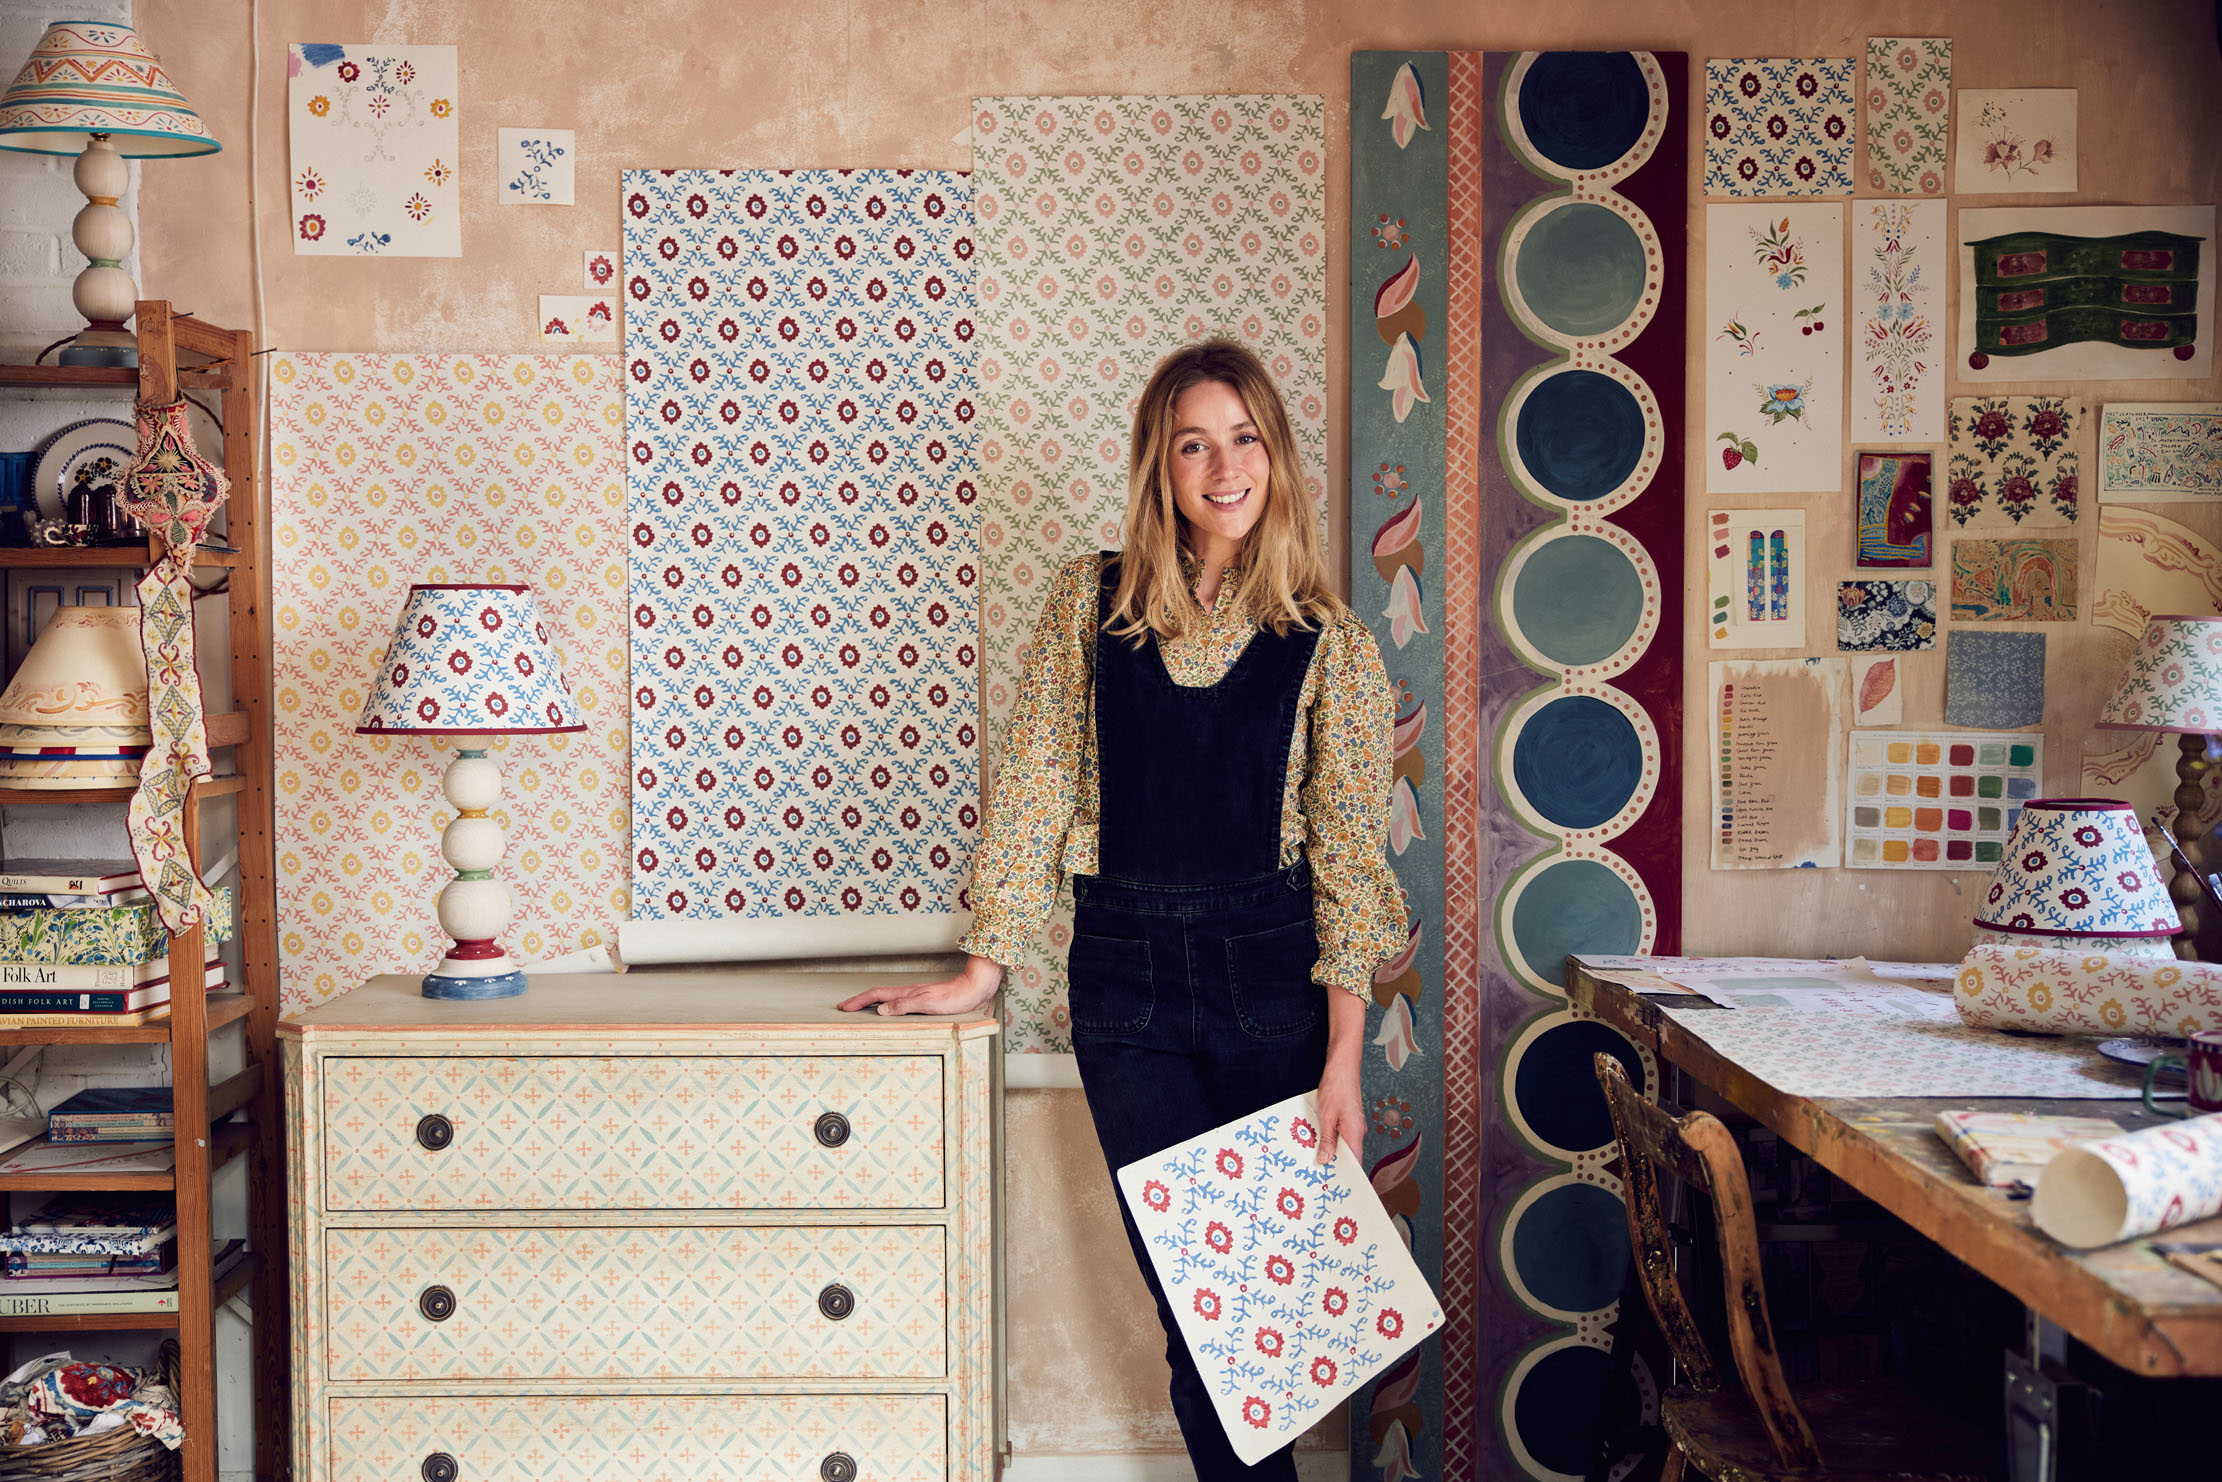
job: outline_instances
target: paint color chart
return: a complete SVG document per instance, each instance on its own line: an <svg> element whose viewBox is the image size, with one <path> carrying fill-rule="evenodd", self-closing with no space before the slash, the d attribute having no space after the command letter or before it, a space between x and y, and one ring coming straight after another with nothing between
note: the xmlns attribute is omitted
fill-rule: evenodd
<svg viewBox="0 0 2222 1482"><path fill-rule="evenodd" d="M1845 864L1854 868L1941 870L1989 870L2000 861L2022 804L2040 793L2043 775L2043 736L2024 733L1856 731L1851 732Z"/></svg>

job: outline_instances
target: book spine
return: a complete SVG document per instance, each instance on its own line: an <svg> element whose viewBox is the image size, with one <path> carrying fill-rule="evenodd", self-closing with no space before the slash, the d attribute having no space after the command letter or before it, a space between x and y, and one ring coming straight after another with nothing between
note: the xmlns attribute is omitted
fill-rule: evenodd
<svg viewBox="0 0 2222 1482"><path fill-rule="evenodd" d="M110 877L64 874L19 874L0 871L0 892L30 894L85 895L109 897L127 890L143 888L143 880L139 874Z"/></svg>
<svg viewBox="0 0 2222 1482"><path fill-rule="evenodd" d="M169 1010L168 999L135 1012L111 1014L79 1013L0 1013L0 1029L116 1027L140 1027L156 1019L167 1017Z"/></svg>
<svg viewBox="0 0 2222 1482"><path fill-rule="evenodd" d="M66 965L19 962L0 962L0 990L61 992L91 990L127 991L138 985L134 967L118 964Z"/></svg>
<svg viewBox="0 0 2222 1482"><path fill-rule="evenodd" d="M49 1126L47 1137L49 1144L73 1144L151 1142L170 1142L173 1138L173 1122L158 1124L136 1124L129 1127L82 1128Z"/></svg>
<svg viewBox="0 0 2222 1482"><path fill-rule="evenodd" d="M0 1317L30 1317L69 1314L168 1312L178 1310L179 1292L175 1288L149 1291L92 1292L18 1296L0 1290Z"/></svg>
<svg viewBox="0 0 2222 1482"><path fill-rule="evenodd" d="M0 1013L78 1012L126 1012L151 1006L155 984L149 984L136 991L99 991L93 992L0 990Z"/></svg>

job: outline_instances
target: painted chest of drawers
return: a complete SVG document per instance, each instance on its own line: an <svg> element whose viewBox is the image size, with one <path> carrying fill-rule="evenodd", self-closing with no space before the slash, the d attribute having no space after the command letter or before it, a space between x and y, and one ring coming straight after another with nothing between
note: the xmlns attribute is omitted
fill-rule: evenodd
<svg viewBox="0 0 2222 1482"><path fill-rule="evenodd" d="M839 1014L831 1005L876 978L832 973L637 973L536 978L524 997L482 1003L425 1001L414 978L384 977L279 1027L289 1118L295 1473L301 1482L593 1482L620 1477L672 1482L990 1482L996 1472L992 1013L934 1018Z"/></svg>

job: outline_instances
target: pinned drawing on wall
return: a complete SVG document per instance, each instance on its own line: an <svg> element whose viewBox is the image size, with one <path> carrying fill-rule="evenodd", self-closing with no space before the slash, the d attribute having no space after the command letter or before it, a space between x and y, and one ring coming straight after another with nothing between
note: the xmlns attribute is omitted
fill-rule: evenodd
<svg viewBox="0 0 2222 1482"><path fill-rule="evenodd" d="M582 288L589 293L614 292L621 259L618 250L614 249L588 249L583 256Z"/></svg>
<svg viewBox="0 0 2222 1482"><path fill-rule="evenodd" d="M1857 726L1896 726L1903 720L1903 685L1901 681L1902 662L1894 655L1874 658L1855 658L1849 661L1851 667L1853 706L1852 723Z"/></svg>
<svg viewBox="0 0 2222 1482"><path fill-rule="evenodd" d="M2107 505L2099 511L2093 606L2093 624L2141 638L2149 618L2156 615L2203 615L2222 611L2222 551L2191 529L2158 513L2122 505Z"/></svg>
<svg viewBox="0 0 2222 1482"><path fill-rule="evenodd" d="M2173 793L2180 784L2176 769L2179 752L2174 737L2155 732L2111 731L2083 743L2080 790L2085 796L2117 798L2130 803L2151 835L2154 828L2172 831L2177 811ZM2207 767L2196 778L2203 797L2194 814L2194 836L2202 836L2222 820L2222 768ZM2166 839L2155 838L2161 852L2167 849Z"/></svg>
<svg viewBox="0 0 2222 1482"><path fill-rule="evenodd" d="M1926 568L1932 564L1933 514L1931 455L1927 453L1876 453L1860 453L1857 468L1857 528L1855 565L1861 568Z"/></svg>
<svg viewBox="0 0 2222 1482"><path fill-rule="evenodd" d="M1947 645L1945 720L1948 725L1990 730L2008 730L2041 724L2045 700L2046 635L2040 632L1958 629L1951 632Z"/></svg>
<svg viewBox="0 0 2222 1482"><path fill-rule="evenodd" d="M1948 38L1911 39L1869 38L1867 44L1865 105L1860 123L1866 142L1868 188L1893 194L1934 196L1944 194L1950 119L1952 41Z"/></svg>
<svg viewBox="0 0 2222 1482"><path fill-rule="evenodd" d="M1740 510L1708 512L1708 608L1710 648L1806 648L1806 530L1803 510Z"/></svg>
<svg viewBox="0 0 2222 1482"><path fill-rule="evenodd" d="M1706 435L1716 457L1707 461L1707 492L1818 492L1841 488L1843 445L1841 391L1845 334L1843 205L1715 205L1707 207L1706 302L1711 324L1706 357Z"/></svg>
<svg viewBox="0 0 2222 1482"><path fill-rule="evenodd" d="M574 131L566 129L502 128L497 131L497 171L500 182L500 201L505 205L573 205L576 152Z"/></svg>
<svg viewBox="0 0 2222 1482"><path fill-rule="evenodd" d="M1963 208L1958 214L1960 285L1956 350L1960 380L2025 382L2090 379L2201 379L2211 374L2215 305L2214 206Z"/></svg>
<svg viewBox="0 0 2222 1482"><path fill-rule="evenodd" d="M978 289L979 633L988 739L981 752L991 778L1002 728L1016 701L1020 657L1056 571L1070 557L1120 544L1131 406L1156 361L1178 344L1215 332L1234 335L1259 354L1284 393L1300 455L1299 486L1324 516L1327 440L1324 99L1315 95L1137 96L976 97L972 110ZM1069 1052L1063 967L1070 918L1060 905L1040 946L1009 975L1004 1044L1009 1053ZM1373 84L1352 122L1379 136L1395 158L1415 158L1442 136L1431 132L1417 75L1393 89ZM1425 232L1415 218L1390 252L1370 232L1380 208L1370 206L1353 225L1367 240L1364 295L1412 255L1421 258L1415 303L1441 290L1441 227ZM1389 347L1363 331L1350 347L1364 361L1353 382L1387 422L1395 393L1377 389ZM1392 126L1373 117L1391 93L1405 98L1408 152L1388 145ZM1413 396L1403 427L1417 436L1434 410ZM1399 476L1376 487L1425 486ZM1413 386L1426 389L1415 354Z"/></svg>
<svg viewBox="0 0 2222 1482"><path fill-rule="evenodd" d="M577 295L543 295L539 297L539 338L545 343L616 343L617 337L616 299L607 293Z"/></svg>
<svg viewBox="0 0 2222 1482"><path fill-rule="evenodd" d="M1839 828L1842 816L1843 752L1834 738L1844 733L1842 706L1848 663L1842 658L1714 662L1709 667L1713 752L1711 775L1713 814L1711 865L1715 869L1835 867L1841 860Z"/></svg>
<svg viewBox="0 0 2222 1482"><path fill-rule="evenodd" d="M1854 337L1859 357L1852 399L1852 435L1857 440L1937 441L1944 427L1943 287L1946 271L1946 207L1943 201L1861 201L1854 206L1854 284L1851 302L1858 316Z"/></svg>
<svg viewBox="0 0 2222 1482"><path fill-rule="evenodd" d="M2098 496L2102 501L2169 502L2222 502L2222 403L2141 404L2108 402L2102 410L2098 438Z"/></svg>
<svg viewBox="0 0 2222 1482"><path fill-rule="evenodd" d="M1849 744L1845 865L1851 868L1954 870L1990 869L2000 861L2022 804L2037 796L2042 786L2044 738L2041 733L1854 731Z"/></svg>
<svg viewBox="0 0 2222 1482"><path fill-rule="evenodd" d="M1705 194L1714 197L1803 197L1851 195L1853 187L1853 159L1857 132L1854 94L1856 63L1852 58L1712 59L1707 62L1707 128Z"/></svg>
<svg viewBox="0 0 2222 1482"><path fill-rule="evenodd" d="M2003 520L2027 529L2075 524L2080 513L2080 445L2088 414L2083 404L2052 396L2001 395L1951 400L1947 507L1954 525L1991 524Z"/></svg>
<svg viewBox="0 0 2222 1482"><path fill-rule="evenodd" d="M2075 89L1961 90L1957 98L1958 120L1954 158L1955 185L1960 195L1991 193L2073 193L2077 188L2077 93Z"/></svg>
<svg viewBox="0 0 2222 1482"><path fill-rule="evenodd" d="M1843 652L1920 651L1937 646L1936 583L1928 580L1865 580L1839 583L1837 610L1837 648Z"/></svg>
<svg viewBox="0 0 2222 1482"><path fill-rule="evenodd" d="M1951 616L1958 621L2073 621L2077 611L2077 542L2071 540L2007 539L1960 539L1952 541Z"/></svg>
<svg viewBox="0 0 2222 1482"><path fill-rule="evenodd" d="M294 43L288 51L288 123L293 247L297 255L460 257L458 52L454 46L400 46Z"/></svg>

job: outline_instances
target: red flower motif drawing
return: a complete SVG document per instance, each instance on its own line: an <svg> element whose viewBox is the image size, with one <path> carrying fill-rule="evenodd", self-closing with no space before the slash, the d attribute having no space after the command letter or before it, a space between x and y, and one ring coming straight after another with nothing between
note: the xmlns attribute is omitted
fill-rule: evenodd
<svg viewBox="0 0 2222 1482"><path fill-rule="evenodd" d="M2102 834L2093 826L2085 825L2078 828L2074 834L2075 842L2085 848L2096 848L2102 841Z"/></svg>
<svg viewBox="0 0 2222 1482"><path fill-rule="evenodd" d="M1293 1120L1291 1128L1291 1136L1300 1146L1311 1148L1316 1146L1318 1138L1317 1129L1306 1119L1300 1117Z"/></svg>
<svg viewBox="0 0 2222 1482"><path fill-rule="evenodd" d="M1277 1358L1282 1354L1284 1347L1284 1336L1276 1329L1269 1327L1262 1327L1256 1333L1254 1342L1258 1351L1268 1357Z"/></svg>
<svg viewBox="0 0 2222 1482"><path fill-rule="evenodd" d="M1295 1273L1293 1262L1283 1254L1276 1253L1268 1258L1265 1264L1265 1276L1276 1285L1289 1285L1293 1280Z"/></svg>
<svg viewBox="0 0 2222 1482"><path fill-rule="evenodd" d="M1233 1242L1230 1229L1223 1223L1215 1221L1208 1225L1204 1236L1205 1242L1215 1253L1224 1254L1230 1251Z"/></svg>
<svg viewBox="0 0 2222 1482"><path fill-rule="evenodd" d="M2060 893L2059 902L2068 910L2081 910L2088 906L2089 898L2086 892L2079 888L2071 887Z"/></svg>
<svg viewBox="0 0 2222 1482"><path fill-rule="evenodd" d="M1332 1228L1333 1238L1340 1244L1347 1246L1354 1242L1358 1232L1356 1221L1352 1217L1344 1216L1337 1219Z"/></svg>
<svg viewBox="0 0 2222 1482"><path fill-rule="evenodd" d="M351 61L342 61L338 68L338 77L345 82L355 82L361 73L357 64Z"/></svg>
<svg viewBox="0 0 2222 1482"><path fill-rule="evenodd" d="M1146 1206L1155 1212L1164 1213L1170 1206L1170 1194L1167 1186L1157 1180L1150 1180L1145 1185L1142 1197Z"/></svg>
<svg viewBox="0 0 2222 1482"><path fill-rule="evenodd" d="M1216 1158L1216 1168L1219 1173L1230 1180L1239 1180L1243 1175L1243 1160L1237 1151L1224 1148L1218 1151Z"/></svg>
<svg viewBox="0 0 2222 1482"><path fill-rule="evenodd" d="M320 240L325 233L326 225L324 220L319 214L303 214L299 223L299 234L302 240L311 241Z"/></svg>
<svg viewBox="0 0 2222 1482"><path fill-rule="evenodd" d="M2036 872L2044 869L2048 862L2047 857L2042 851L2032 850L2023 857L2021 864L2025 872Z"/></svg>
<svg viewBox="0 0 2222 1482"><path fill-rule="evenodd" d="M1198 1288L1193 1295L1192 1304L1195 1312L1209 1322L1218 1320L1221 1314L1221 1300L1217 1293L1208 1288Z"/></svg>
<svg viewBox="0 0 2222 1482"><path fill-rule="evenodd" d="M1252 1428L1264 1429L1270 1421L1271 1407L1264 1399L1255 1396L1251 1396L1244 1399L1241 1409L1242 1417Z"/></svg>
<svg viewBox="0 0 2222 1482"><path fill-rule="evenodd" d="M1306 1203L1300 1193L1292 1188L1285 1187L1280 1190L1276 1200L1277 1209L1285 1218L1293 1220L1301 1217Z"/></svg>
<svg viewBox="0 0 2222 1482"><path fill-rule="evenodd" d="M2117 882L2125 891L2136 892L2142 889L2142 882L2141 877L2136 871L2125 871L2117 876Z"/></svg>
<svg viewBox="0 0 2222 1482"><path fill-rule="evenodd" d="M1400 1313L1395 1308L1384 1308L1377 1317L1375 1326L1378 1333L1383 1337L1393 1341L1400 1336L1405 1322Z"/></svg>
<svg viewBox="0 0 2222 1482"><path fill-rule="evenodd" d="M1310 1379L1315 1386L1324 1387L1330 1386L1335 1382L1338 1372L1337 1366L1332 1359L1323 1355L1315 1358L1310 1368Z"/></svg>
<svg viewBox="0 0 2222 1482"><path fill-rule="evenodd" d="M1342 1316L1348 1310L1349 1300L1347 1293L1342 1288L1329 1288L1325 1293L1322 1300L1322 1307L1326 1314L1333 1317Z"/></svg>

